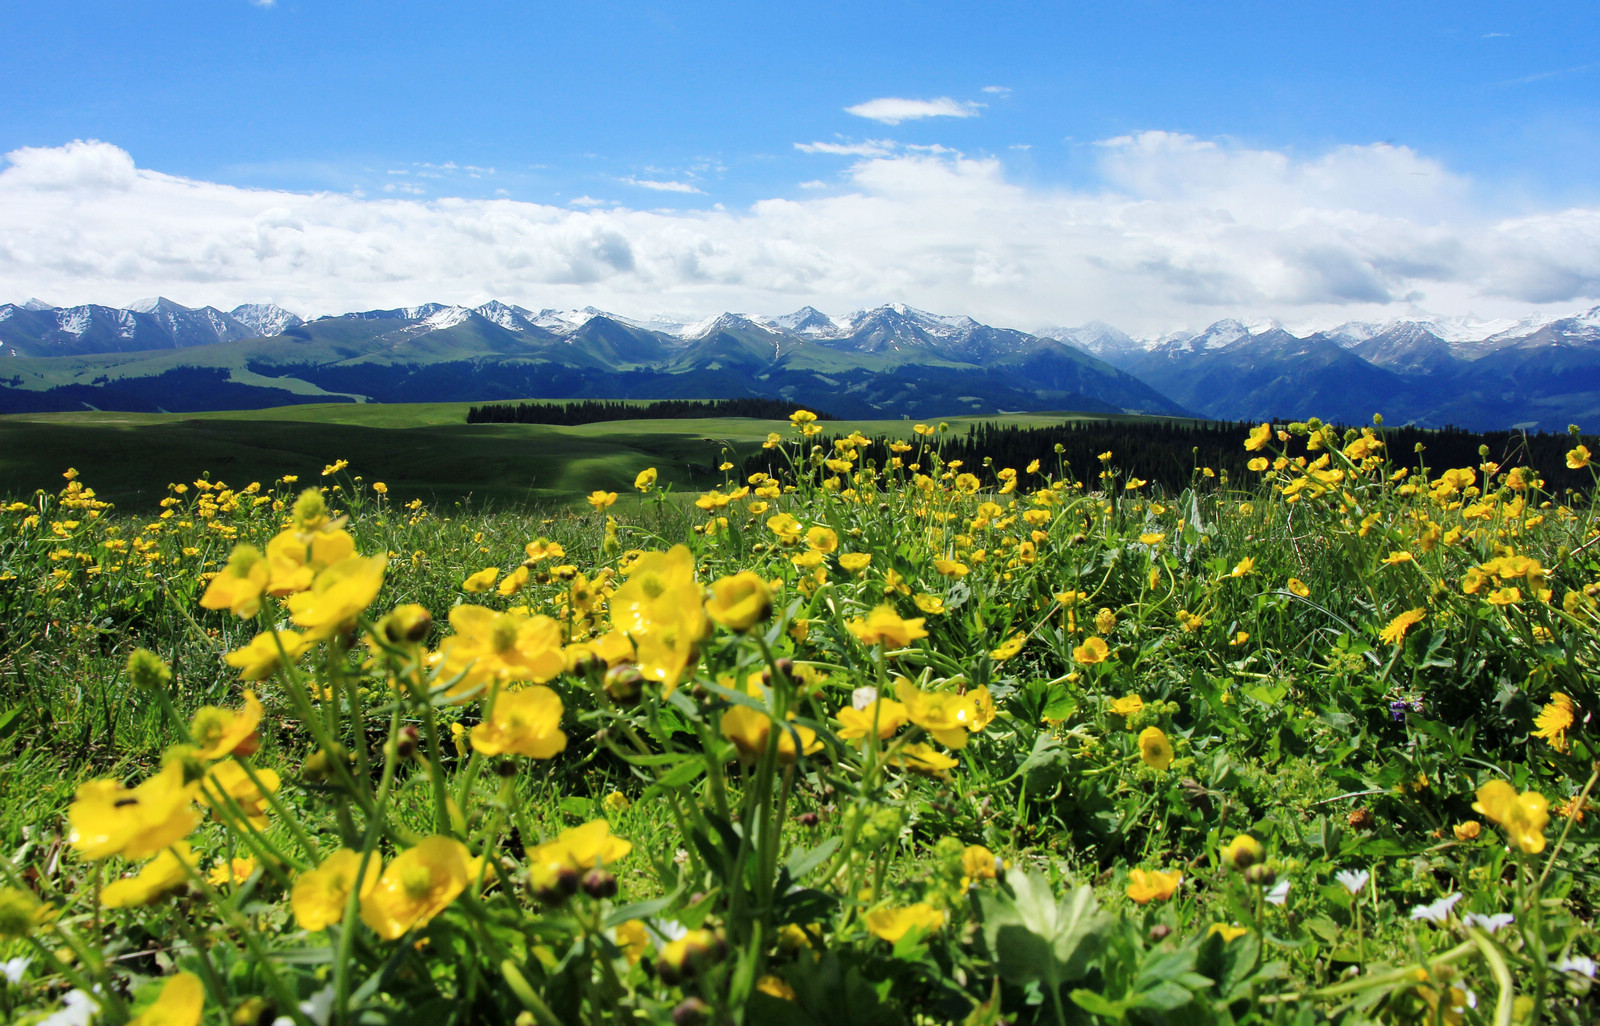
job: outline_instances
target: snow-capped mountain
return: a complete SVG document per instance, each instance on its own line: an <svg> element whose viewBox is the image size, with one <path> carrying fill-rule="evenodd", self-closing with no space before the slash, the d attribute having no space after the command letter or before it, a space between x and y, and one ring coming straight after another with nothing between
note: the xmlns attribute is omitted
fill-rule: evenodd
<svg viewBox="0 0 1600 1026"><path fill-rule="evenodd" d="M286 329L305 323L301 317L275 304L274 303L240 305L229 312L229 316L245 326L257 336L264 337L280 334Z"/></svg>

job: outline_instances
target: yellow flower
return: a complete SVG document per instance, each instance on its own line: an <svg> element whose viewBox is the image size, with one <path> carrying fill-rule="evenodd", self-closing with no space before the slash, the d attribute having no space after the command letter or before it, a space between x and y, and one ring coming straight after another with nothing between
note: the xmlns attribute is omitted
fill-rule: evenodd
<svg viewBox="0 0 1600 1026"><path fill-rule="evenodd" d="M1139 535L1139 542L1148 545L1154 545L1158 544L1164 540L1167 535L1163 532L1150 532Z"/></svg>
<svg viewBox="0 0 1600 1026"><path fill-rule="evenodd" d="M923 628L924 618L903 619L887 604L878 605L866 618L854 618L847 622L847 629L863 643L869 645L882 643L895 648L907 647L914 640L928 637L927 632Z"/></svg>
<svg viewBox="0 0 1600 1026"><path fill-rule="evenodd" d="M1151 726L1145 728L1137 738L1142 761L1153 769L1164 771L1169 767L1174 757L1173 749L1169 740L1159 727Z"/></svg>
<svg viewBox="0 0 1600 1026"><path fill-rule="evenodd" d="M603 490L596 490L587 497L588 503L597 511L602 511L614 504L618 497L617 493Z"/></svg>
<svg viewBox="0 0 1600 1026"><path fill-rule="evenodd" d="M932 615L942 614L945 608L942 597L926 593L918 593L913 596L913 602L921 612Z"/></svg>
<svg viewBox="0 0 1600 1026"><path fill-rule="evenodd" d="M602 867L621 859L631 852L633 846L629 841L611 835L608 821L600 819L559 832L555 839L530 848L526 852L530 867L537 869L563 868L581 872L591 868Z"/></svg>
<svg viewBox="0 0 1600 1026"><path fill-rule="evenodd" d="M979 712L971 695L960 695L952 691L924 692L909 681L901 677L896 693L906 709L910 722L924 729L939 742L951 748L960 749L965 747L970 731L976 730Z"/></svg>
<svg viewBox="0 0 1600 1026"><path fill-rule="evenodd" d="M1110 712L1129 718L1140 712L1144 706L1142 699L1138 694L1129 694L1115 700L1109 706Z"/></svg>
<svg viewBox="0 0 1600 1026"><path fill-rule="evenodd" d="M1453 826L1453 832L1457 840L1463 842L1473 840L1481 835L1481 824L1475 820L1467 820Z"/></svg>
<svg viewBox="0 0 1600 1026"><path fill-rule="evenodd" d="M323 860L320 866L299 874L293 883L290 894L290 906L297 923L302 929L315 932L342 921L350 894L355 887L362 853L344 847ZM359 890L359 895L364 898L377 883L380 868L378 855L374 854L369 859Z"/></svg>
<svg viewBox="0 0 1600 1026"><path fill-rule="evenodd" d="M269 564L261 551L252 545L238 544L232 550L225 568L213 578L201 600L202 607L208 609L228 609L241 618L255 617L260 608L261 600L266 591L270 578Z"/></svg>
<svg viewBox="0 0 1600 1026"><path fill-rule="evenodd" d="M797 1000L797 994L788 983L776 975L766 974L757 983L757 990L773 997L792 1002Z"/></svg>
<svg viewBox="0 0 1600 1026"><path fill-rule="evenodd" d="M1237 836L1225 846L1222 853L1225 864L1232 868L1242 871L1263 861L1266 853L1259 841L1245 833Z"/></svg>
<svg viewBox="0 0 1600 1026"><path fill-rule="evenodd" d="M1236 578L1250 574L1254 570L1255 561L1253 557L1246 557L1237 563L1231 572L1229 576Z"/></svg>
<svg viewBox="0 0 1600 1026"><path fill-rule="evenodd" d="M923 742L901 745L897 752L889 761L893 764L912 771L931 775L942 776L946 771L959 765L959 760L940 752Z"/></svg>
<svg viewBox="0 0 1600 1026"><path fill-rule="evenodd" d="M1415 608L1401 613L1394 618L1380 633L1380 638L1384 643L1399 645L1403 640L1410 628L1423 620L1427 611L1423 608Z"/></svg>
<svg viewBox="0 0 1600 1026"><path fill-rule="evenodd" d="M261 632L245 647L225 653L224 659L229 665L239 669L241 679L247 681L259 681L271 675L284 665L282 660L286 655L290 661L297 660L313 643L292 630Z"/></svg>
<svg viewBox="0 0 1600 1026"><path fill-rule="evenodd" d="M191 973L180 971L166 980L154 1002L139 1015L128 1021L127 1026L197 1026L201 1020L204 1006L204 987L199 977Z"/></svg>
<svg viewBox="0 0 1600 1026"><path fill-rule="evenodd" d="M809 529L805 535L806 544L812 550L826 554L834 552L838 546L838 537L835 531L825 527L817 526Z"/></svg>
<svg viewBox="0 0 1600 1026"><path fill-rule="evenodd" d="M1389 555L1380 562L1385 565L1392 566L1413 561L1413 556L1411 552L1404 550L1391 551Z"/></svg>
<svg viewBox="0 0 1600 1026"><path fill-rule="evenodd" d="M460 605L451 610L449 620L456 633L444 639L438 648L439 674L442 680L454 680L449 694L464 695L493 681L504 683L526 681L543 684L561 674L567 668L562 649L561 625L551 617L500 613L482 606Z"/></svg>
<svg viewBox="0 0 1600 1026"><path fill-rule="evenodd" d="M864 737L874 731L879 739L886 739L892 736L909 721L907 710L903 703L888 698L877 698L861 710L851 705L840 710L836 717L843 726L836 734L842 739L851 740Z"/></svg>
<svg viewBox="0 0 1600 1026"><path fill-rule="evenodd" d="M1535 721L1536 729L1531 736L1543 738L1557 751L1564 753L1568 750L1569 744L1566 738L1566 731L1573 725L1575 718L1573 700L1567 695L1560 692L1554 692L1548 705L1543 706Z"/></svg>
<svg viewBox="0 0 1600 1026"><path fill-rule="evenodd" d="M1213 923L1207 932L1207 936L1220 935L1225 943L1229 942L1242 936L1248 932L1247 928L1241 926L1219 923Z"/></svg>
<svg viewBox="0 0 1600 1026"><path fill-rule="evenodd" d="M1566 464L1569 469L1580 469L1589 465L1592 456L1585 446L1580 444L1566 454Z"/></svg>
<svg viewBox="0 0 1600 1026"><path fill-rule="evenodd" d="M472 860L465 845L449 837L434 834L401 853L385 868L379 878L361 898L361 914L364 922L387 941L397 939L411 930L421 928L453 902L471 880Z"/></svg>
<svg viewBox="0 0 1600 1026"><path fill-rule="evenodd" d="M1269 468L1270 464L1268 460L1264 457L1255 457L1247 462L1247 468L1254 472L1264 472Z"/></svg>
<svg viewBox="0 0 1600 1026"><path fill-rule="evenodd" d="M1096 636L1091 636L1080 645L1073 648L1073 657L1079 664L1090 665L1102 662L1109 656L1109 648L1104 640Z"/></svg>
<svg viewBox="0 0 1600 1026"><path fill-rule="evenodd" d="M1001 862L992 851L981 845L973 845L965 848L962 855L961 864L963 876L969 881L997 878Z"/></svg>
<svg viewBox="0 0 1600 1026"><path fill-rule="evenodd" d="M935 569L940 575L959 578L966 575L969 571L967 565L955 560L936 558L931 561Z"/></svg>
<svg viewBox="0 0 1600 1026"><path fill-rule="evenodd" d="M1166 900L1172 897L1182 880L1182 873L1178 871L1165 872L1157 871L1148 871L1141 868L1136 868L1130 871L1130 882L1126 889L1127 896L1136 903L1143 905L1155 900Z"/></svg>
<svg viewBox="0 0 1600 1026"><path fill-rule="evenodd" d="M865 553L848 553L839 555L838 560L841 568L851 573L857 573L865 569L869 564L872 558L871 554Z"/></svg>
<svg viewBox="0 0 1600 1026"><path fill-rule="evenodd" d="M463 581L461 586L464 591L475 594L485 592L494 586L499 577L499 569L495 567L487 567L472 574Z"/></svg>
<svg viewBox="0 0 1600 1026"><path fill-rule="evenodd" d="M497 594L503 597L510 597L515 595L528 585L531 575L530 568L525 565L519 565L500 582L496 588Z"/></svg>
<svg viewBox="0 0 1600 1026"><path fill-rule="evenodd" d="M1258 451L1266 447L1272 436L1270 424L1264 422L1252 430L1244 445L1247 451Z"/></svg>
<svg viewBox="0 0 1600 1026"><path fill-rule="evenodd" d="M218 805L229 811L226 799L231 799L256 830L263 830L267 827L266 797L238 762L230 760L216 765L209 772L204 780L199 797L207 806L211 807L219 820L223 817L217 811ZM256 778L269 793L276 793L280 783L279 775L270 768L255 769Z"/></svg>
<svg viewBox="0 0 1600 1026"><path fill-rule="evenodd" d="M990 652L990 657L997 662L1003 662L1013 657L1020 652L1027 639L1026 633L1018 632L995 649Z"/></svg>
<svg viewBox="0 0 1600 1026"><path fill-rule="evenodd" d="M711 599L705 603L705 612L717 623L736 632L747 632L771 615L772 594L765 580L756 572L745 570L731 576L720 578L711 584Z"/></svg>
<svg viewBox="0 0 1600 1026"><path fill-rule="evenodd" d="M942 927L946 918L945 913L925 903L917 903L904 908L882 908L869 913L864 918L865 925L872 934L892 944L896 944L908 933L915 930L923 934L929 933Z"/></svg>
<svg viewBox="0 0 1600 1026"><path fill-rule="evenodd" d="M1496 779L1478 788L1473 809L1500 826L1515 847L1527 854L1537 854L1543 851L1545 846L1544 830L1548 824L1548 800L1539 792L1529 791L1518 794L1514 786L1504 780Z"/></svg>
<svg viewBox="0 0 1600 1026"><path fill-rule="evenodd" d="M656 483L658 475L656 468L652 467L639 472L634 481L634 488L642 493L650 491Z"/></svg>
<svg viewBox="0 0 1600 1026"><path fill-rule="evenodd" d="M331 565L317 575L309 591L292 595L287 602L293 623L307 630L306 637L321 640L332 636L374 601L382 585L387 558L381 555L370 557L352 556Z"/></svg>
<svg viewBox="0 0 1600 1026"><path fill-rule="evenodd" d="M235 886L245 883L254 873L257 867L256 860L252 857L233 858L225 862L220 862L207 873L207 882L214 887Z"/></svg>
<svg viewBox="0 0 1600 1026"><path fill-rule="evenodd" d="M68 842L87 859L99 859L118 854L135 859L150 856L184 839L200 821L192 803L200 783L185 783L182 762L174 759L159 773L132 789L124 788L120 781L105 779L88 781L79 787L68 811L69 831Z"/></svg>
<svg viewBox="0 0 1600 1026"><path fill-rule="evenodd" d="M115 880L101 891L101 904L108 908L120 908L146 905L187 884L190 878L190 871L198 864L198 857L193 855L187 842L177 841L169 848L161 851L133 877Z"/></svg>
<svg viewBox="0 0 1600 1026"><path fill-rule="evenodd" d="M644 923L636 919L631 919L617 925L614 929L614 942L631 964L637 964L650 946L650 938Z"/></svg>
<svg viewBox="0 0 1600 1026"><path fill-rule="evenodd" d="M1304 598L1309 596L1310 590L1308 586L1298 578L1292 577L1287 580L1287 590L1292 594L1298 597Z"/></svg>
<svg viewBox="0 0 1600 1026"><path fill-rule="evenodd" d="M767 752L773 719L770 715L743 705L736 705L725 711L721 718L721 734L735 744L742 762L754 763ZM803 726L789 725L778 733L778 762L787 765L794 763L797 757L796 738L798 734L800 751L809 756L823 748L812 729Z"/></svg>
<svg viewBox="0 0 1600 1026"><path fill-rule="evenodd" d="M502 692L495 698L491 717L471 728L470 740L474 749L485 755L494 756L512 754L547 760L565 749L568 740L561 728L563 705L559 696L551 689L542 685L533 685L522 689Z"/></svg>
<svg viewBox="0 0 1600 1026"><path fill-rule="evenodd" d="M190 736L198 748L197 757L205 759L219 759L234 753L245 755L253 754L259 743L255 735L263 713L263 708L252 691L246 690L243 694L243 706L238 712L206 705L197 711L190 727Z"/></svg>

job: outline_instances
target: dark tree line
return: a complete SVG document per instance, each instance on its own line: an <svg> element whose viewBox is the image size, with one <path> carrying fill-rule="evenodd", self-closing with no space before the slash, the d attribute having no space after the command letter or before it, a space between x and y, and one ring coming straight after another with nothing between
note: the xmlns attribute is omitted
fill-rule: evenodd
<svg viewBox="0 0 1600 1026"><path fill-rule="evenodd" d="M994 478L982 470L986 456L995 468L1025 469L1034 459L1053 474L1061 468L1093 487L1103 466L1100 455L1109 452L1122 477L1136 476L1173 493L1187 487L1205 467L1226 475L1234 484L1252 483L1257 477L1246 465L1257 453L1245 450L1244 442L1255 423L1146 420L1081 421L1033 428L987 423L970 424L967 431L930 439L946 464L955 460L990 483ZM1452 427L1429 429L1404 427L1381 429L1393 467L1426 465L1432 477L1451 467L1476 467L1486 459L1508 468L1524 464L1537 472L1550 492L1590 491L1593 483L1589 469L1568 470L1565 455L1579 441L1566 433L1504 431L1474 432ZM758 450L746 458L741 473L778 473L788 468L788 460L774 450ZM863 455L881 467L888 461L890 436L874 437ZM1287 451L1290 456L1307 455L1304 438L1292 437ZM818 435L813 441L832 453L835 436ZM1584 444L1600 458L1600 439L1584 435ZM922 441L908 431L896 438L916 444ZM915 450L903 457L909 464L916 455Z"/></svg>
<svg viewBox="0 0 1600 1026"><path fill-rule="evenodd" d="M544 403L490 404L470 407L466 423L506 423L562 425L569 426L608 421L636 419L746 418L784 421L796 409L793 402L762 398L734 398L713 400L666 400L640 405L614 401L589 400L563 403ZM837 420L834 416L818 412L818 420Z"/></svg>

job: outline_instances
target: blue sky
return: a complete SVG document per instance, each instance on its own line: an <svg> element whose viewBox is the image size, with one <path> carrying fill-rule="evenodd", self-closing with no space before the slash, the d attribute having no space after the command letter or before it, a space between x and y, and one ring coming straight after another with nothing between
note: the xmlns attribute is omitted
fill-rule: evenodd
<svg viewBox="0 0 1600 1026"><path fill-rule="evenodd" d="M1075 205L1103 196L1227 212L1240 222L1284 220L1308 201L1298 192L1271 210L1239 211L1266 173L1289 190L1313 189L1312 206L1460 229L1465 244L1507 221L1599 205L1600 6L1592 3L1110 4L971 3L669 4L392 3L218 0L123 3L12 4L0 20L8 44L7 101L0 108L0 152L36 154L95 139L127 155L142 175L180 179L197 188L274 194L300 218L307 193L332 193L350 204L514 200L532 222L547 223L551 209L606 212L636 255L687 229L713 250L785 228L766 216L777 202L817 215L786 238L799 248L849 244L848 224L817 230L816 217L849 218L851 197L893 197L896 211L865 222L937 249L969 244L964 237L925 238L926 220L956 202L981 234L986 195L1012 212L970 245L1012 267L988 313L1016 308L1019 323L1129 314L1129 299L1091 310L1095 288L1052 309L1037 289L1021 301L1019 278L1065 273L1094 255L1089 242L1049 263L1032 262L1005 225L1036 223L1045 208L1077 225L1102 216ZM1189 321L1240 303L1248 313L1319 317L1423 303L1447 313L1504 313L1518 304L1580 304L1594 297L1598 268L1565 265L1550 271L1565 284L1497 288L1485 268L1407 276L1416 254L1368 259L1380 282L1322 289L1272 281L1272 267L1222 269L1227 282L1206 291L1209 270L1187 256L1160 276L1157 321ZM907 299L970 306L990 280L982 255L966 258L965 288L936 269L850 289L842 271L824 289L814 267L741 286L714 287L718 271L665 277L628 258L599 269L515 276L516 260L447 286L467 295L507 287L574 300L582 293L690 314L709 302L769 308ZM34 251L0 257L0 285L76 292L60 299L128 300L118 289L163 288L160 276L114 248L132 237L135 211L108 204L72 237L80 241L128 221L75 279L41 236ZM258 291L313 305L380 301L394 268L320 296L264 265L254 279L242 264L217 292ZM1386 162L1372 210L1360 210L1363 159ZM207 276L180 268L168 290L199 298ZM1166 250L1117 264L1128 275L1174 260ZM331 216L350 234L381 231L343 207ZM1433 176L1443 189L1419 196L1401 179ZM1122 225L1118 244L1136 247L1150 227ZM1212 178L1185 179L1189 156L1212 165ZM1358 238L1373 226L1345 220L1342 239ZM605 234L593 219L569 222L568 230ZM235 191L215 216L241 217ZM1359 159L1329 171L1320 163L1339 153ZM734 215L725 230L703 219L721 211ZM372 235L366 242L385 250L401 241Z"/></svg>

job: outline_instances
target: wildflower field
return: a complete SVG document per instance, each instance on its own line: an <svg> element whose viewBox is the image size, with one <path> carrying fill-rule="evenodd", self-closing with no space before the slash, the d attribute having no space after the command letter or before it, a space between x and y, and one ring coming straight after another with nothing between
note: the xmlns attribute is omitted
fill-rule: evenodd
<svg viewBox="0 0 1600 1026"><path fill-rule="evenodd" d="M1599 764L1590 715L1600 704L1600 510L1521 465L1430 466L1428 451L1388 452L1383 430L1266 423L1238 438L1249 478L1196 465L1186 488L1158 490L1108 451L1090 465L947 460L940 427L921 425L886 443L851 434L822 447L816 419L800 410L767 442L768 471L733 473L708 493L673 494L652 468L555 512L431 507L338 461L265 483L201 478L171 485L159 514L119 513L70 469L60 490L6 497L0 534L0 1022L167 1024L602 1023L897 1024L1594 1023ZM1563 469L1585 472L1591 455L1575 436Z"/></svg>

